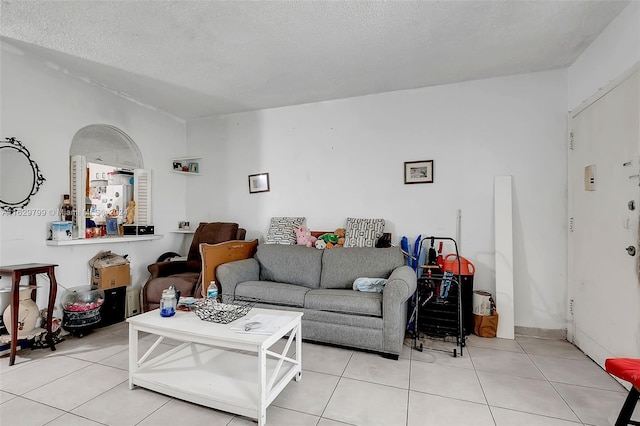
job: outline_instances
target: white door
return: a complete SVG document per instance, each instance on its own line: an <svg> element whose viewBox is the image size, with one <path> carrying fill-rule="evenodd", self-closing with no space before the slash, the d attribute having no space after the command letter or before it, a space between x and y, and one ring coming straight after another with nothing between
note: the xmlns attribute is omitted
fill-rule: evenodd
<svg viewBox="0 0 640 426"><path fill-rule="evenodd" d="M639 72L637 66L594 97L580 109L570 114L570 130L572 137L569 154L569 237L568 338L602 366L606 357L621 356L640 358L640 289L638 269L640 255L639 238L640 184L640 98ZM593 166L592 176L585 172L585 166ZM586 187L584 182L593 179L593 188Z"/></svg>

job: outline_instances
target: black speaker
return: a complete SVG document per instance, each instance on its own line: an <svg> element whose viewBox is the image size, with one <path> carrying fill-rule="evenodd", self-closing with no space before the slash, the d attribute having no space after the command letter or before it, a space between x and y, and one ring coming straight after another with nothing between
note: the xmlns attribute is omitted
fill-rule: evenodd
<svg viewBox="0 0 640 426"><path fill-rule="evenodd" d="M125 321L125 313L126 293L127 287L123 286L105 290L104 289L105 299L100 312L101 319L97 326L98 327L102 327Z"/></svg>

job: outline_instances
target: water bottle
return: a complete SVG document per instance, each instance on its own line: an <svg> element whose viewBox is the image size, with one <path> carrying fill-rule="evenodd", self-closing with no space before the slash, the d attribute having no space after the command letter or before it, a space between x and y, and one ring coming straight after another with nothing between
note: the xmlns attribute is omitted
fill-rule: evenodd
<svg viewBox="0 0 640 426"><path fill-rule="evenodd" d="M207 290L207 298L216 301L218 296L218 289L215 281L211 281L209 286Z"/></svg>
<svg viewBox="0 0 640 426"><path fill-rule="evenodd" d="M171 288L169 289L165 289L162 293L162 297L160 303L160 315L163 317L170 317L174 315L176 311L177 303L176 295L174 290Z"/></svg>

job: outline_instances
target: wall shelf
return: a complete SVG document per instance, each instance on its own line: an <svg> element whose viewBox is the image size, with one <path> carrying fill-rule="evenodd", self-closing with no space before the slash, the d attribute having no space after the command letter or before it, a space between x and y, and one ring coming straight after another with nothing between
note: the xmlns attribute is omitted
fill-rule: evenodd
<svg viewBox="0 0 640 426"><path fill-rule="evenodd" d="M178 157L172 158L172 172L177 174L190 175L199 175L199 167L198 160L202 158L197 156L187 156L185 157ZM182 167L187 167L190 169L186 171L185 170L177 169L175 166L176 163L180 163ZM193 164L195 164L195 170L191 169Z"/></svg>
<svg viewBox="0 0 640 426"><path fill-rule="evenodd" d="M163 235L153 234L155 235L139 235L104 237L67 240L46 240L46 245L51 246L63 246L78 245L101 244L119 243L128 242L149 241L163 238Z"/></svg>
<svg viewBox="0 0 640 426"><path fill-rule="evenodd" d="M187 234L193 234L195 233L195 229L183 230L185 229L176 229L178 230L173 230L169 231L172 233Z"/></svg>

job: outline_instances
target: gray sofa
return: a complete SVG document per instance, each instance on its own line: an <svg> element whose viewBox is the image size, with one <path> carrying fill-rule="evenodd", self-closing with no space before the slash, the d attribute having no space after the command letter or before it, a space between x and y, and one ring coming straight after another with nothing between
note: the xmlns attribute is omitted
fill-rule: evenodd
<svg viewBox="0 0 640 426"><path fill-rule="evenodd" d="M399 248L335 248L324 250L293 245L268 244L259 246L253 258L222 264L215 271L223 296L231 296L236 299L257 301L257 307L300 311L304 313L302 320L302 333L303 339L375 351L396 360L402 349L407 320L408 300L416 289L416 276L414 270L407 266ZM352 290L354 280L360 277L389 279L382 294Z"/></svg>

